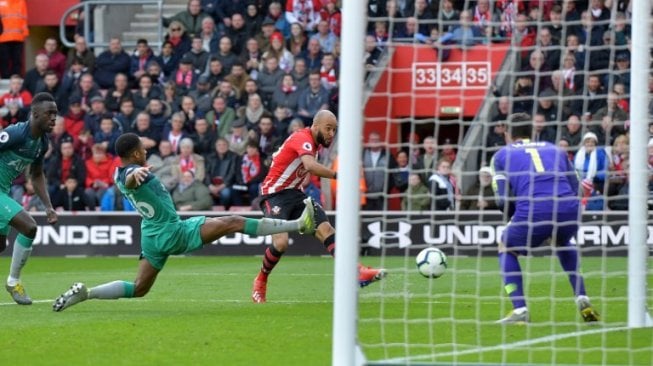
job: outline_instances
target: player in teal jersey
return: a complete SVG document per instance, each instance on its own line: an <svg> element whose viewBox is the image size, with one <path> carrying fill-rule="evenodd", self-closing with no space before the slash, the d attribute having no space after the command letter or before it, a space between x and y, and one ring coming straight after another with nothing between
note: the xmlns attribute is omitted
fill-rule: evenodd
<svg viewBox="0 0 653 366"><path fill-rule="evenodd" d="M169 193L158 179L151 173L146 165L146 151L138 136L132 132L120 136L116 142L115 149L122 161L122 166L115 171L115 182L119 189L130 201L142 217L141 230L141 260L135 282L116 281L100 285L89 289L82 283L76 283L53 302L53 311L60 311L87 299L110 299L140 297L145 296L153 285L158 274L162 269L168 256L192 252L226 235L238 232L258 236L293 231L298 231L303 234L314 234L315 228L313 202L309 199L305 200L305 208L300 218L296 220L283 220L264 218L259 220L235 216L208 218L201 216L181 220L177 213Z"/></svg>
<svg viewBox="0 0 653 366"><path fill-rule="evenodd" d="M21 305L30 305L32 301L26 292L20 280L20 274L32 251L32 244L37 232L37 225L35 221L23 208L20 203L15 201L9 194L12 181L29 167L29 172L31 176L35 192L44 204L48 223L53 224L57 222L57 215L51 204L43 171L43 157L48 148L48 138L46 134L53 130L58 110L54 99L49 93L39 93L34 96L31 106L30 120L12 125L0 132L0 252L6 248L7 234L11 225L18 233L14 243L10 270L6 285L6 289L10 294L15 302Z"/></svg>

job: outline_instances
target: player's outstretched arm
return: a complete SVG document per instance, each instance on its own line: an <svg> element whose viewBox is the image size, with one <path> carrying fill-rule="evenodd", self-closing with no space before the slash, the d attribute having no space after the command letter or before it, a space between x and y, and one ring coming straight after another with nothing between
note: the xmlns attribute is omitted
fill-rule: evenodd
<svg viewBox="0 0 653 366"><path fill-rule="evenodd" d="M125 179L125 187L128 189L134 189L138 187L145 180L148 175L150 170L150 166L141 167L135 168L128 173Z"/></svg>
<svg viewBox="0 0 653 366"><path fill-rule="evenodd" d="M43 170L43 166L41 162L35 163L30 166L30 170L32 182L34 189L35 194L36 194L46 207L45 212L46 212L47 220L49 224L55 224L58 220L57 214L52 205L48 192L46 185L46 181L45 176Z"/></svg>
<svg viewBox="0 0 653 366"><path fill-rule="evenodd" d="M306 170L307 170L312 174L320 177L332 179L336 179L336 172L317 162L315 158L311 155L304 155L300 157Z"/></svg>

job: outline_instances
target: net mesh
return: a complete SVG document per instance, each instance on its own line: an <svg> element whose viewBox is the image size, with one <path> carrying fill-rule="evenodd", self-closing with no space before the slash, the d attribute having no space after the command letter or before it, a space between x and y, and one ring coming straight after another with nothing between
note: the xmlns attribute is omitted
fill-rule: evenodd
<svg viewBox="0 0 653 366"><path fill-rule="evenodd" d="M367 70L363 165L366 190L362 214L362 255L379 256L379 265L390 270L388 278L360 291L358 341L369 364L653 364L653 336L649 329L628 329L627 267L629 90L631 77L650 77L645 70L630 70L630 1L524 1L431 2L419 1L388 1L385 10L373 0L368 10L370 26L366 44ZM581 180L579 199L582 210L580 227L573 240L580 253L582 274L592 306L600 313L602 321L592 327L583 321L567 276L550 245L533 246L527 241L528 254L519 258L530 319L528 325L496 324L514 307L505 292L496 249L509 218L497 209L489 168L493 156L506 142L509 114L527 113L534 129L533 141L547 141L564 149L568 155L555 158L554 166L567 158ZM415 257L420 250L435 245L448 255L448 270L440 279L425 279L416 270ZM542 172L535 170L529 174L531 185ZM587 146L589 140L596 141L594 150Z"/></svg>

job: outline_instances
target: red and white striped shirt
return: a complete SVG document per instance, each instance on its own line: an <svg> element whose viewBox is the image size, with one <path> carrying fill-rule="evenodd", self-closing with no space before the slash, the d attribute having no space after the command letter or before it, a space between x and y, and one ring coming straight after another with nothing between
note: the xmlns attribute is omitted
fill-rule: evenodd
<svg viewBox="0 0 653 366"><path fill-rule="evenodd" d="M308 172L304 167L300 157L307 155L317 156L317 145L314 140L310 128L307 127L294 133L288 137L281 147L273 154L273 159L268 173L261 186L261 195L271 194L286 189L302 189L302 183L308 174Z"/></svg>

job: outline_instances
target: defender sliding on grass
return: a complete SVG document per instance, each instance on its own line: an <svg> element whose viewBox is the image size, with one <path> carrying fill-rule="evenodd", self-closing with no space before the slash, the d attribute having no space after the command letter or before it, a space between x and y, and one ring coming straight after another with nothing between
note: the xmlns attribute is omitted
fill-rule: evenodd
<svg viewBox="0 0 653 366"><path fill-rule="evenodd" d="M579 217L579 182L575 171L565 152L551 143L531 141L532 133L532 123L530 115L522 113L509 116L508 139L513 139L510 144L500 149L492 159L491 165L493 170L493 187L498 199L498 206L510 220L505 229L499 248L499 262L504 281L504 287L513 304L513 310L509 315L498 322L503 323L524 323L530 320L524 296L521 270L518 259L518 254L527 254L528 249L537 247L551 238L562 268L568 275L581 315L586 322L598 321L599 317L592 307L585 290L584 281L580 271L578 249L569 241L577 234Z"/></svg>
<svg viewBox="0 0 653 366"><path fill-rule="evenodd" d="M115 177L116 185L142 216L141 231L141 243L142 251L138 274L134 282L116 281L100 285L89 289L82 283L76 283L67 291L54 301L53 311L61 311L75 304L88 299L110 299L140 297L145 296L154 283L157 275L170 255L188 253L199 249L204 244L208 244L223 236L237 232L259 236L294 231L298 231L303 234L313 234L315 230L313 203L310 199L304 200L304 206L301 216L295 220L282 220L265 218L258 220L235 216L208 218L201 216L181 220L176 211L170 195L163 185L149 170L146 165L146 151L138 136L132 133L128 133L119 137L114 147L122 162L122 166L116 170Z"/></svg>

